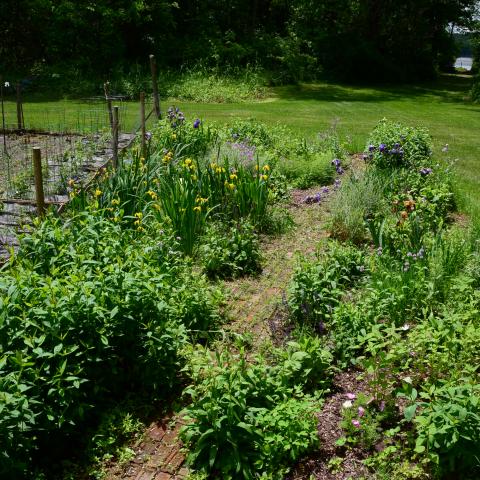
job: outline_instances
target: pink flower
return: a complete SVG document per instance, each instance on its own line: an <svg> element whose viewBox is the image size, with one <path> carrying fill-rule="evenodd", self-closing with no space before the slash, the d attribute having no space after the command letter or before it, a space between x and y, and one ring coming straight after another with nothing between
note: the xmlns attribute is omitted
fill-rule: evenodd
<svg viewBox="0 0 480 480"><path fill-rule="evenodd" d="M352 425L357 428L360 428L361 424L359 420L354 419L353 421L352 419Z"/></svg>
<svg viewBox="0 0 480 480"><path fill-rule="evenodd" d="M359 406L358 409L358 416L361 417L365 414L365 409L363 407Z"/></svg>
<svg viewBox="0 0 480 480"><path fill-rule="evenodd" d="M349 400L355 400L356 396L354 393L347 393L346 396Z"/></svg>

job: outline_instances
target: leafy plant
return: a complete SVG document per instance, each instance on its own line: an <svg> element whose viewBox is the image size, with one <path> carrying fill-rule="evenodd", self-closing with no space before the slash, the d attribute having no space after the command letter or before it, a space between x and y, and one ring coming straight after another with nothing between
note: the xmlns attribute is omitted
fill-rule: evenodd
<svg viewBox="0 0 480 480"><path fill-rule="evenodd" d="M284 174L287 179L291 182L293 186L303 189L316 185L324 185L331 184L335 177L335 168L331 161L335 158L333 152L327 151L325 152L317 152L313 154L291 157L279 161L278 166L279 171Z"/></svg>
<svg viewBox="0 0 480 480"><path fill-rule="evenodd" d="M309 355L293 356L276 365L269 366L260 358L248 363L244 355L232 356L226 353L218 353L212 366L210 354L195 355L191 370L195 383L184 391L193 400L185 412L189 422L182 430L182 437L190 449L188 461L199 470L221 478L240 478L251 479L262 473L271 474L282 471L288 462L294 461L318 442L314 410L318 401L300 394L301 379L297 379L295 375L299 369L290 367L292 360L300 361L300 370L304 361L308 361ZM291 350L297 350L292 343Z"/></svg>
<svg viewBox="0 0 480 480"><path fill-rule="evenodd" d="M210 277L217 277L226 278L258 273L261 269L261 258L258 239L252 226L246 221L238 221L240 222L225 225L217 223L210 224L207 228L200 247L200 256L205 273Z"/></svg>
<svg viewBox="0 0 480 480"><path fill-rule="evenodd" d="M63 436L78 434L99 408L117 394L137 389L150 392L153 396L164 396L179 383L178 372L183 363L181 353L188 341L188 331L195 335L211 328L218 319L218 294L210 289L202 278L192 273L187 265L179 262L174 250L176 242L167 234L161 239L139 240L96 211L79 214L65 224L55 217L48 217L35 232L24 240L11 268L3 274L0 283L0 337L1 353L0 436L3 447L0 470L5 472L28 468L33 454L50 451L60 444Z"/></svg>
<svg viewBox="0 0 480 480"><path fill-rule="evenodd" d="M419 166L430 157L432 149L431 139L427 130L416 127L409 127L383 119L377 125L370 135L367 144L365 154L365 158L373 165L380 168L413 167Z"/></svg>
<svg viewBox="0 0 480 480"><path fill-rule="evenodd" d="M339 304L344 289L352 285L366 271L365 258L363 252L351 246L343 246L339 244L333 244L324 256L319 256L317 262L302 261L296 271L289 289L289 304L292 316L297 321L303 324L309 324L320 332L325 331L326 327L323 322L329 320L335 307Z"/></svg>
<svg viewBox="0 0 480 480"><path fill-rule="evenodd" d="M464 379L459 383L443 382L425 389L418 394L420 401L417 401L417 391L411 388L408 395L414 403L405 410L405 417L407 421L413 421L417 430L415 452L428 454L432 461L440 466L443 472L457 472L478 470L480 466L477 447L480 440L480 386L468 379Z"/></svg>

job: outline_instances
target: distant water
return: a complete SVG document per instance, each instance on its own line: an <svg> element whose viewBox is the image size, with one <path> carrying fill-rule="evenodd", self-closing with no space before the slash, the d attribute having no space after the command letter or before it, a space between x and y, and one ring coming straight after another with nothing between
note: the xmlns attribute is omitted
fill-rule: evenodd
<svg viewBox="0 0 480 480"><path fill-rule="evenodd" d="M460 57L456 59L454 66L456 68L463 68L467 70L471 70L472 66L472 58L470 57Z"/></svg>

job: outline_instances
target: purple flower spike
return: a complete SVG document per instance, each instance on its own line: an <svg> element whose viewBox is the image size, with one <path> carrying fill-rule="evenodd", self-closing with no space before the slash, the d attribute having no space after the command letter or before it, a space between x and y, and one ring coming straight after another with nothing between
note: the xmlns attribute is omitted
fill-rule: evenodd
<svg viewBox="0 0 480 480"><path fill-rule="evenodd" d="M382 154L386 149L386 145L382 143L382 144L379 145L379 150Z"/></svg>
<svg viewBox="0 0 480 480"><path fill-rule="evenodd" d="M201 123L200 119L197 118L194 122L193 124L193 128L198 129Z"/></svg>

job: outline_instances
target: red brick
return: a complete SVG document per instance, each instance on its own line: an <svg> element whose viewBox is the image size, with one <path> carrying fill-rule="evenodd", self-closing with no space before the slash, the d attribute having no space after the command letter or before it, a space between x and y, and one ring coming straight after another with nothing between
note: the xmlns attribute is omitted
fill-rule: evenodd
<svg viewBox="0 0 480 480"><path fill-rule="evenodd" d="M156 480L156 472L151 470L143 470L145 471L141 471L135 479L136 480Z"/></svg>
<svg viewBox="0 0 480 480"><path fill-rule="evenodd" d="M160 472L156 474L155 480L172 480L172 476L168 473L164 472Z"/></svg>
<svg viewBox="0 0 480 480"><path fill-rule="evenodd" d="M165 470L171 473L175 473L182 465L183 464L185 459L183 454L177 450L170 455L165 463Z"/></svg>

